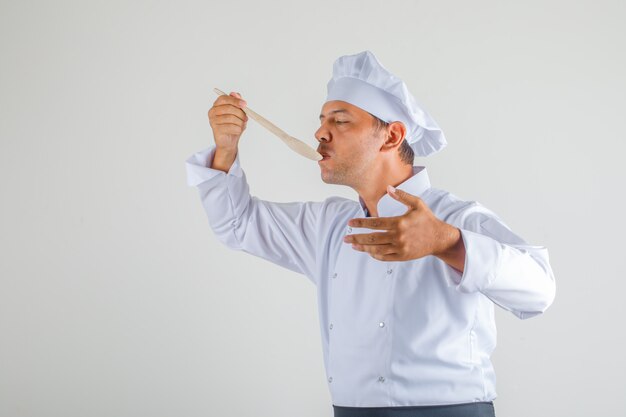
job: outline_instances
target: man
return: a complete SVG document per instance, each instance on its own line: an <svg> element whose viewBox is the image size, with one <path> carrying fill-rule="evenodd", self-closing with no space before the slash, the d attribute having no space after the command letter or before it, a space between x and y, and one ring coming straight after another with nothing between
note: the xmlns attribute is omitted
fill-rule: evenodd
<svg viewBox="0 0 626 417"><path fill-rule="evenodd" d="M442 149L447 143L435 121L417 103L404 83L384 68L370 51L336 59L316 135L323 158L319 163L323 182L347 185L359 194L359 202L333 196L322 202L274 203L252 197L238 159L238 141L246 127L245 102L238 93L218 97L208 114L216 145L192 155L187 161L188 185L197 186L213 232L227 246L256 255L308 277L316 285L324 360L335 416L494 416L495 376L490 357L496 343L494 303L523 319L543 313L554 300L555 285L546 247L530 245L508 228L496 214L474 201L463 201L449 192L431 187L425 166L413 166L414 155L426 156Z"/></svg>

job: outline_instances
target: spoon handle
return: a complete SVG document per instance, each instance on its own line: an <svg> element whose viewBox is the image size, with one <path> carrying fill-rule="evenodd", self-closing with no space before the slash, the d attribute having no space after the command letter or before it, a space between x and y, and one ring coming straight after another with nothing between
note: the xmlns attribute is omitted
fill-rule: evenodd
<svg viewBox="0 0 626 417"><path fill-rule="evenodd" d="M322 155L320 154L314 149L305 143L289 135L271 122L260 115L248 107L242 109L248 116L256 121L268 130L277 136L287 144L290 148L303 156L316 161L322 159ZM220 95L227 95L226 93L214 87L214 92Z"/></svg>

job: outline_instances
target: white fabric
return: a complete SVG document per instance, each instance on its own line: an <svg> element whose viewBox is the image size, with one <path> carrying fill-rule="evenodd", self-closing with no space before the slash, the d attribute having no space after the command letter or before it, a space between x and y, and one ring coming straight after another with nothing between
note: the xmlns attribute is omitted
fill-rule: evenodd
<svg viewBox="0 0 626 417"><path fill-rule="evenodd" d="M522 318L539 315L552 303L556 290L546 247L530 245L508 228L495 214L478 203L463 201L448 192L431 187L425 167L414 167L414 176L397 187L423 199L438 218L460 228L467 254L463 274L433 256L406 262L382 262L354 249L342 240L346 234L371 232L367 229L352 229L346 225L351 218L366 217L363 203L334 196L320 202L273 203L252 197L238 158L227 173L209 168L214 154L213 146L189 156L187 160L188 185L197 187L211 227L219 240L230 248L247 252L304 275L316 286L324 362L333 403L338 406L367 407L453 404L477 401L491 401L496 397L495 376L490 357L496 343L494 303ZM404 205L386 195L377 203L380 217L400 215L407 211Z"/></svg>
<svg viewBox="0 0 626 417"><path fill-rule="evenodd" d="M417 156L427 156L444 148L447 143L442 131L434 120L420 105L408 89L405 83L386 69L369 50L357 54L340 57L334 62L332 78L327 85L327 96L326 101L337 100L345 101L366 111L386 122L402 121L407 129L406 138Z"/></svg>

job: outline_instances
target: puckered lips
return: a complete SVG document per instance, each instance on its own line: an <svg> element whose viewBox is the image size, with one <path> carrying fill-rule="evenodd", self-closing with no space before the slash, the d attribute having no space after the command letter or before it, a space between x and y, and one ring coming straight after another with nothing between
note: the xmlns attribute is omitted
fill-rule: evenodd
<svg viewBox="0 0 626 417"><path fill-rule="evenodd" d="M322 162L327 160L332 157L330 155L327 151L319 149L318 148L318 153L320 153L321 154L323 158L319 161L317 162Z"/></svg>

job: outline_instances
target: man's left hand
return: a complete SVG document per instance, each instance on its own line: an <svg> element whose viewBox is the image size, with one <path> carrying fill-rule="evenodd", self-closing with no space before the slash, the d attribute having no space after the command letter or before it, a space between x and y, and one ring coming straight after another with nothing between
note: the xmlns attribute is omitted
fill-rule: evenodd
<svg viewBox="0 0 626 417"><path fill-rule="evenodd" d="M403 191L390 186L387 191L390 196L408 207L407 212L401 216L351 219L348 224L353 227L367 228L382 231L373 233L348 235L343 238L346 243L352 243L353 249L369 253L373 258L383 261L404 261L416 259L429 255L437 256L458 270L462 271L465 257L465 251L459 229L438 219L422 199Z"/></svg>

